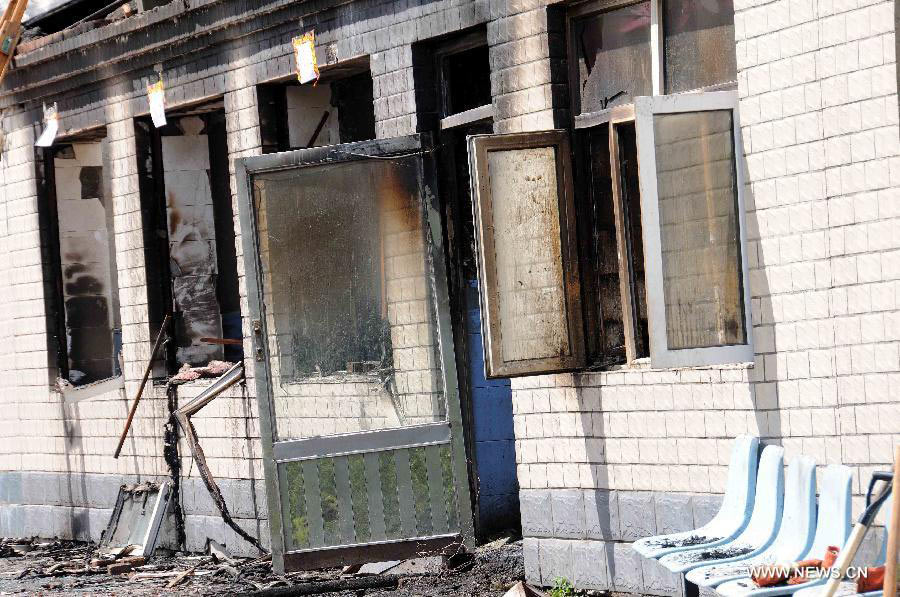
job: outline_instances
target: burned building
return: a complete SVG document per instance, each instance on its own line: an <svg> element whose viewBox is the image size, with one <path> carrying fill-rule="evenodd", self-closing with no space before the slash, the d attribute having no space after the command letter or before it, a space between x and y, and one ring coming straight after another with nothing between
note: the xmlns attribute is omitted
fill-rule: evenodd
<svg viewBox="0 0 900 597"><path fill-rule="evenodd" d="M860 480L889 461L900 430L900 238L897 234L900 176L894 2L652 0L514 3L497 0L356 0L349 2L184 2L129 2L98 15L74 0L30 20L42 33L22 42L0 92L0 356L0 535L98 539L121 483L175 477L186 548L198 551L210 537L248 554L255 549L222 521L183 442L163 449L172 410L203 392L210 380L167 385L181 367L243 361L247 383L232 386L192 419L209 467L238 526L274 551L276 566L289 569L373 559L474 541L495 529L522 525L528 580L547 586L561 575L580 587L670 595L681 591L674 575L630 552L629 541L708 520L724 488L731 439L747 433L784 446L788 458L801 454L854 467ZM318 80L300 84L292 38L314 31ZM120 458L112 456L147 365L151 374ZM153 123L146 88L163 81L166 126ZM35 147L54 104L60 129L50 147Z"/></svg>

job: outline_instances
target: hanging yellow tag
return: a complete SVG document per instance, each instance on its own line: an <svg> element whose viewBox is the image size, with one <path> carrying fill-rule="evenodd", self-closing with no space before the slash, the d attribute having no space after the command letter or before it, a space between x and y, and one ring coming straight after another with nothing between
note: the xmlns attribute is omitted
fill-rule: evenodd
<svg viewBox="0 0 900 597"><path fill-rule="evenodd" d="M316 58L315 49L315 35L314 31L310 31L300 36L292 39L298 80L302 84L312 81L318 81L319 77L319 71Z"/></svg>

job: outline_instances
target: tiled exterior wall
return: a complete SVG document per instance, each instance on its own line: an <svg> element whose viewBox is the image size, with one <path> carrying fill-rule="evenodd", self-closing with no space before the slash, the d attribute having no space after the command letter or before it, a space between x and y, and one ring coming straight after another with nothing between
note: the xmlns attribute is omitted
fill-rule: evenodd
<svg viewBox="0 0 900 597"><path fill-rule="evenodd" d="M753 368L732 367L659 371L650 369L514 381L517 447L523 502L551 499L552 540L528 528L547 524L545 508L523 509L527 577L547 583L562 574L585 586L651 593L676 593L681 587L656 565L636 559L617 542L635 538L623 521L637 515L640 534L692 528L690 509L670 508L670 501L723 492L731 437L747 432L784 446L788 460L799 454L812 455L820 465L839 461L855 469L854 510L858 514L870 473L890 463L892 446L900 440L900 396L897 389L900 330L900 220L900 160L893 2L776 1L735 3L741 123L749 184L745 190L756 361ZM619 519L619 536L612 525L606 577L595 579L596 568L583 565L584 540L597 538L588 523L565 539L558 528L574 510L561 500L576 488L595 488L612 504L606 511ZM667 510L674 524L660 524ZM582 499L597 501L589 489ZM655 501L655 516L645 516Z"/></svg>
<svg viewBox="0 0 900 597"><path fill-rule="evenodd" d="M890 461L890 446L900 440L900 237L898 230L900 168L893 3L889 1L778 0L735 3L740 110L748 185L745 190L756 362L752 365L661 371L642 366L620 371L518 379L512 383L527 576L545 584L562 574L582 586L665 594L680 590L672 576L635 559L625 544L642 534L687 528L708 519L724 486L730 441L747 432L784 445L788 459L801 453L855 467L856 510L869 473ZM315 2L278 5L267 26L213 49L183 52L195 39L135 61L130 70L103 81L104 95L77 78L68 92L48 83L60 105L64 127L108 126L127 395L132 397L150 349L132 116L146 112L145 88L155 62L164 62L170 106L224 95L230 159L262 153L255 84L291 73L290 35L315 26L320 47L333 49L340 60L370 54L378 137L392 137L417 131L411 43L487 22L497 132L539 130L567 124L569 100L559 64L565 44L556 9L538 1L359 3L332 9ZM160 452L166 402L158 388L146 394L124 456L118 462L110 457L128 406L124 395L111 395L67 407L49 389L33 144L39 97L25 111L9 110L2 122L8 136L0 165L0 249L9 257L0 263L0 330L0 398L7 424L0 426L0 470L21 472L0 473L0 535L16 533L31 520L65 520L72 505L87 510L87 521L103 520L122 473L146 478L167 474ZM261 455L253 391L240 388L217 400L194 418L213 472L230 493L229 502L252 531L265 534ZM213 512L204 508L195 469L184 459L189 544L201 546L206 536L225 536ZM27 488L24 478L61 489L57 507ZM136 19L172 17L174 4ZM235 221L239 271L243 275L241 229ZM46 523L41 532L66 534L65 523ZM248 339L246 288L242 283L242 307Z"/></svg>

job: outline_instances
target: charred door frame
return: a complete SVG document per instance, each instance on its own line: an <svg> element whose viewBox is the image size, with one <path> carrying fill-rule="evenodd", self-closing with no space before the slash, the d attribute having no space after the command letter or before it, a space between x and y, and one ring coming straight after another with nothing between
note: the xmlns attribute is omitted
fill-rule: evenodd
<svg viewBox="0 0 900 597"><path fill-rule="evenodd" d="M398 559L460 543L472 548L474 541L473 517L453 339L440 202L435 193L437 181L433 144L430 134L418 134L399 138L368 141L258 156L235 160L239 212L243 239L249 314L252 319L255 367L254 371L260 420L260 431L267 497L273 564L277 571L284 571L286 562L291 569L339 565L354 561ZM383 433L403 431L426 442L441 426L448 425L453 472L456 484L460 533L423 539L397 540L350 546L285 553L282 495L278 475L273 421L275 416L263 294L262 266L251 177L256 174L306 166L421 153L423 166L423 197L426 232L431 244L430 259L433 269L432 286L448 416L446 423L387 430ZM277 447L279 457L301 458L301 445ZM376 435L372 432L342 436L349 445L350 440ZM321 438L328 443L339 441L340 435ZM283 448L290 448L290 456L283 453Z"/></svg>
<svg viewBox="0 0 900 597"><path fill-rule="evenodd" d="M43 205L39 211L40 228L43 259L45 296L48 293L47 326L48 336L54 344L52 348L54 362L49 362L56 367L56 377L69 380L69 353L67 343L64 286L63 277L54 161L56 148L38 148L36 157L37 173L40 182L39 195L39 203Z"/></svg>

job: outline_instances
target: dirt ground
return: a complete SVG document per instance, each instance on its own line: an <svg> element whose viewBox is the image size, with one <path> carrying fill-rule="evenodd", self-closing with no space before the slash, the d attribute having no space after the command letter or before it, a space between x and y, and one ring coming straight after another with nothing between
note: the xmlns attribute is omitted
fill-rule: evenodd
<svg viewBox="0 0 900 597"><path fill-rule="evenodd" d="M125 595L140 597L155 595L209 595L250 594L265 589L285 588L295 585L362 577L342 574L340 569L298 573L281 576L273 573L270 563L244 559L225 561L210 555L158 555L127 573L113 576L95 562L95 545L69 542L35 543L31 551L23 555L0 541L0 595L95 595L102 596ZM478 547L471 558L454 558L455 569L445 564L423 574L397 575L397 587L322 593L336 596L435 597L439 596L500 597L517 581L524 578L521 540L501 540ZM193 568L193 573L171 589L167 586L180 574Z"/></svg>

